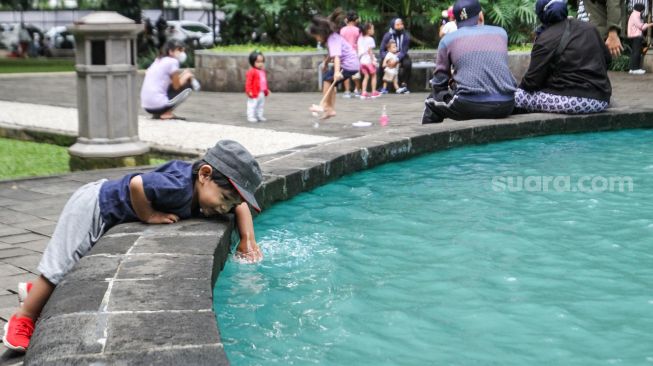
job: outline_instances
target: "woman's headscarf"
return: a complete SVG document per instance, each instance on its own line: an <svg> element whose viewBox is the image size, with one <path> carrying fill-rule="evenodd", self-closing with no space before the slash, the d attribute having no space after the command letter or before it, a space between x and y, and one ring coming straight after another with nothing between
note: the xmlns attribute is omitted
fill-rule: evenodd
<svg viewBox="0 0 653 366"><path fill-rule="evenodd" d="M399 34L403 33L404 30L403 29L400 31L396 30L395 28L397 21L402 21L402 19L398 17L394 18L390 21L390 30L389 30L391 34Z"/></svg>
<svg viewBox="0 0 653 366"><path fill-rule="evenodd" d="M567 0L537 0L535 7L535 10L538 17L542 24L537 31L538 35L550 26L566 19L568 15L567 4Z"/></svg>

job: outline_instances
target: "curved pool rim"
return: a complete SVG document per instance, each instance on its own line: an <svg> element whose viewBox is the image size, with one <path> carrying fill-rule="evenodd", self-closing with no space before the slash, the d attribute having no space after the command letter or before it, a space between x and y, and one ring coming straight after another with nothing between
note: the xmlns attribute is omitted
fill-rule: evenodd
<svg viewBox="0 0 653 366"><path fill-rule="evenodd" d="M191 220L185 224L171 225L165 230L149 229L140 224L127 224L118 226L95 246L89 256L84 258L65 279L67 286L58 287L44 310L44 317L38 321L34 337L35 346L26 355L24 364L85 364L96 362L131 364L151 363L225 365L229 364L220 339L217 321L206 325L208 317L216 318L212 308L212 290L228 257L233 221L221 222L216 229L215 223L204 220ZM283 201L349 174L384 164L450 148L546 135L594 132L653 127L653 111L612 111L594 115L577 115L525 114L499 120L448 121L440 124L391 127L364 137L343 139L315 146L304 146L259 158L264 175L264 182L255 194L264 209L279 201ZM183 290L200 297L205 293L210 304L208 309L191 301L178 301L179 288L163 292L154 300L146 298L138 304L138 311L126 310L122 312L108 311L100 306L105 298L104 284L107 278L117 278L119 273L137 259L139 267L151 269L146 273L135 273L159 279L167 274L162 269L162 258L168 257L180 252L199 263L212 263L212 268L205 271ZM157 324L162 328L135 338L134 327L121 320L124 316L170 318L176 331L172 340L165 323ZM111 341L99 345L87 340L89 333L97 332L97 324L102 324ZM66 296L67 289L87 288L88 292L82 299L86 307ZM196 239L188 231L199 230L203 239L200 251L189 253L189 244ZM66 337L52 337L80 322L90 324L81 331L68 333ZM135 306L132 299L123 299L125 306ZM133 238L130 243L122 243L119 238ZM147 242L149 251L142 251L142 242ZM173 321L183 313L184 323ZM138 242L141 256L133 252ZM159 238L161 242L148 242L153 237ZM205 327L199 333L194 327ZM181 308L170 309L172 303Z"/></svg>

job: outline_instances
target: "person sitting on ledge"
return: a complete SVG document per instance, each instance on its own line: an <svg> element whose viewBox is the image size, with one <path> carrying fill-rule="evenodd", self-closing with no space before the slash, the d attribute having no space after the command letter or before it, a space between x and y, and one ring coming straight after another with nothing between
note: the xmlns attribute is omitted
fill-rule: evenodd
<svg viewBox="0 0 653 366"><path fill-rule="evenodd" d="M507 33L503 28L484 25L484 17L479 0L457 0L453 7L458 30L445 35L439 44L434 75L431 81L433 91L425 101L425 107L422 118L422 124L442 122L446 118L461 120L480 118L502 118L510 115L514 107L514 94L516 83L508 66Z"/></svg>
<svg viewBox="0 0 653 366"><path fill-rule="evenodd" d="M538 0L535 5L538 17L542 23L532 49L529 67L515 95L516 110L520 112L546 112L576 114L602 112L608 107L612 91L607 71L611 59L610 54L596 27L589 23L567 18L567 0Z"/></svg>
<svg viewBox="0 0 653 366"><path fill-rule="evenodd" d="M192 90L199 90L200 86L191 71L187 70L179 71L180 67L186 60L185 46L180 40L169 40L162 49L160 56L156 58L147 70L141 89L141 104L145 111L153 115L153 119L160 119L165 120L176 119L183 120L183 118L174 115L172 111L188 98Z"/></svg>
<svg viewBox="0 0 653 366"><path fill-rule="evenodd" d="M171 224L183 219L201 215L209 216L234 212L241 241L237 248L236 257L246 262L255 263L263 258L255 239L252 217L248 204L260 212L254 193L262 179L260 167L250 153L236 141L222 140L207 152L203 159L194 163L171 161L150 172L130 174L116 180L102 180L84 185L73 194L63 209L53 234L44 252L38 268L41 274L33 283L21 283L18 288L19 300L22 304L5 325L3 340L5 346L15 351L24 352L28 349L36 321L56 286L81 258L86 255L105 232L111 227L126 222L140 221L150 224Z"/></svg>

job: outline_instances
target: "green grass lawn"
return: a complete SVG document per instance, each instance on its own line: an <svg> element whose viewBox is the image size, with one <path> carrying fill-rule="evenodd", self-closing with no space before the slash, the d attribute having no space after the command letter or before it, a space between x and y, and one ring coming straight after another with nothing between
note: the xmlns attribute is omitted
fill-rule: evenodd
<svg viewBox="0 0 653 366"><path fill-rule="evenodd" d="M3 138L0 138L0 179L9 179L23 177L29 177L69 173L69 155L66 147L42 143L21 141ZM159 159L151 159L150 164L157 165L164 163L167 160Z"/></svg>
<svg viewBox="0 0 653 366"><path fill-rule="evenodd" d="M509 51L524 51L528 52L532 51L532 48L533 44L529 43L525 44L521 44L513 45L509 45Z"/></svg>
<svg viewBox="0 0 653 366"><path fill-rule="evenodd" d="M19 141L10 139L0 138L0 179L6 179L20 177L48 175L64 173L69 171L69 159L67 148L59 146L41 143Z"/></svg>
<svg viewBox="0 0 653 366"><path fill-rule="evenodd" d="M60 59L38 58L30 58L26 59L18 58L0 58L0 73L22 73L47 72L74 71L74 61L71 59Z"/></svg>

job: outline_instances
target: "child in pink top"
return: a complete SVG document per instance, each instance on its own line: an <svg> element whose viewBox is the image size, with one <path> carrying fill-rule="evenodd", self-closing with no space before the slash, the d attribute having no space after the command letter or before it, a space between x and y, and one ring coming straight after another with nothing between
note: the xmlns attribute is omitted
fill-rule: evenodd
<svg viewBox="0 0 653 366"><path fill-rule="evenodd" d="M361 66L361 73L363 77L361 99L376 98L380 96L380 94L376 89L377 82L376 71L376 59L374 55L375 42L373 37L374 33L374 27L372 23L366 23L363 27L363 36L360 37L358 41L358 50ZM372 92L371 94L367 92L367 85L371 80L371 88Z"/></svg>
<svg viewBox="0 0 653 366"><path fill-rule="evenodd" d="M361 32L358 26L359 17L355 11L348 11L346 19L347 25L343 27L340 31L340 35L344 38L347 43L351 45L354 51L357 51L357 43L361 34ZM352 77L355 83L354 96L360 96L360 73ZM351 98L350 88L350 84L349 80L344 80L344 87L345 91L343 95L344 98Z"/></svg>
<svg viewBox="0 0 653 366"><path fill-rule="evenodd" d="M322 69L324 73L323 84L323 99L319 105L312 105L309 109L315 116L322 114L321 119L328 119L336 116L335 106L336 96L336 86L342 82L352 77L360 71L360 62L357 54L339 33L338 25L344 20L342 11L338 8L327 18L320 16L314 16L306 32L318 42L327 44L328 54L322 65ZM331 60L334 66L332 70L328 70L328 65Z"/></svg>
<svg viewBox="0 0 653 366"><path fill-rule="evenodd" d="M247 120L252 123L261 122L267 121L266 120L263 115L264 110L265 98L269 95L269 91L266 72L264 68L265 62L265 58L262 53L255 51L249 55L249 63L252 66L246 75L246 83L245 90L248 97L247 108Z"/></svg>
<svg viewBox="0 0 653 366"><path fill-rule="evenodd" d="M630 69L629 73L639 75L644 74L645 70L641 69L641 63L642 51L641 53L643 38L643 31L653 25L653 23L643 23L642 18L642 12L645 8L644 4L638 3L633 6L633 11L631 14L628 22L627 35L631 43L631 48L632 50L630 62Z"/></svg>

